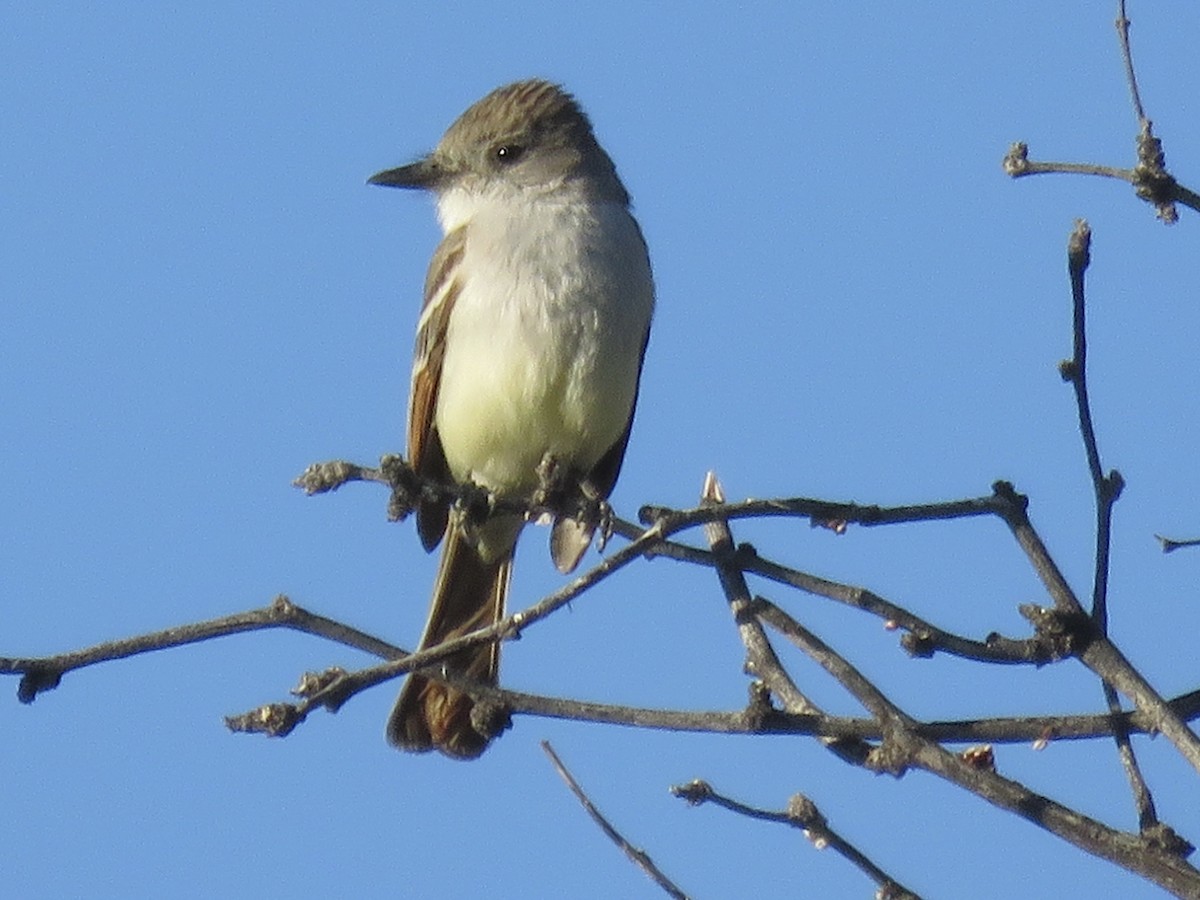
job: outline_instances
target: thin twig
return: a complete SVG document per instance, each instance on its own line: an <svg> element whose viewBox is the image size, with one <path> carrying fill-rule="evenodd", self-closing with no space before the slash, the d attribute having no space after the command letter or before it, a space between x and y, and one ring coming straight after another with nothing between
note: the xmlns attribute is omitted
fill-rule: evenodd
<svg viewBox="0 0 1200 900"><path fill-rule="evenodd" d="M1132 792L1140 830L1145 832L1159 824L1157 813L1152 794L1142 773L1130 737L1130 731L1126 725L1118 694L1110 684L1102 681L1102 688L1106 704L1112 717L1113 735L1121 762Z"/></svg>
<svg viewBox="0 0 1200 900"><path fill-rule="evenodd" d="M1123 479L1117 470L1104 474L1091 410L1088 386L1085 276L1090 260L1091 231L1085 220L1078 220L1068 242L1068 267L1072 292L1073 318L1073 357L1061 366L1062 375L1074 388L1080 430L1092 484L1095 503L1096 537L1091 618L1097 630L1106 637L1108 630L1108 586L1110 570L1112 520L1114 506L1123 488ZM1158 821L1152 795L1141 771L1128 732L1120 724L1121 705L1117 692L1109 682L1101 680L1106 704L1114 717L1114 738L1123 769L1130 784L1141 829L1145 831L1157 825ZM1140 115L1140 104L1128 49L1128 21L1124 19L1123 1L1118 22L1133 98Z"/></svg>
<svg viewBox="0 0 1200 900"><path fill-rule="evenodd" d="M1013 142L1002 161L1004 172L1014 179L1038 174L1078 174L1109 178L1125 181L1132 184L1135 177L1133 169L1095 164L1029 160L1029 146L1024 142Z"/></svg>
<svg viewBox="0 0 1200 900"><path fill-rule="evenodd" d="M565 766L548 741L542 740L541 746L558 773L595 823L599 826L608 838L613 841L632 862L640 868L669 895L677 900L688 900L688 896L669 879L654 863L646 852L630 844L598 810Z"/></svg>
<svg viewBox="0 0 1200 900"><path fill-rule="evenodd" d="M800 714L822 714L822 710L801 691L783 668L760 624L746 612L752 598L744 577L732 562L733 546L727 524L717 518L704 524L704 529L715 561L715 567L728 603L747 653L744 668L745 672L762 680L789 712ZM714 473L708 472L705 478L702 494L702 503L707 506L718 507L724 500L723 490Z"/></svg>
<svg viewBox="0 0 1200 900"><path fill-rule="evenodd" d="M1174 539L1156 534L1155 537L1160 543L1163 553L1169 553L1179 549L1200 546L1200 538L1186 539Z"/></svg>
<svg viewBox="0 0 1200 900"><path fill-rule="evenodd" d="M1068 268L1072 290L1073 308L1073 360L1060 365L1060 371L1064 379L1072 384L1075 393L1080 431L1083 439L1089 471L1095 488L1099 490L1103 484L1104 479L1090 406L1087 383L1087 330L1086 325L1085 274L1090 262L1091 231L1086 220L1078 219L1068 241Z"/></svg>
<svg viewBox="0 0 1200 900"><path fill-rule="evenodd" d="M819 850L828 848L833 850L867 874L879 887L876 897L882 900L920 900L919 896L899 883L854 846L830 827L814 802L803 794L795 794L790 798L786 811L774 811L753 807L718 793L708 783L701 780L694 780L689 783L671 787L671 793L694 806L710 803L750 818L783 824L800 829L806 838Z"/></svg>
<svg viewBox="0 0 1200 900"><path fill-rule="evenodd" d="M1002 161L1004 172L1014 179L1038 174L1080 174L1119 179L1133 186L1138 197L1155 206L1157 216L1166 223L1173 223L1178 217L1173 208L1175 202L1200 213L1200 194L1180 184L1166 172L1164 167L1156 164L1161 152L1161 143L1146 129L1139 134L1138 143L1139 165L1133 169L1091 164L1034 161L1029 159L1029 146L1023 142L1013 142ZM1141 160L1154 161L1143 167Z"/></svg>
<svg viewBox="0 0 1200 900"><path fill-rule="evenodd" d="M1126 15L1125 0L1118 0L1118 14L1115 24L1118 34L1126 78L1131 94L1131 98L1139 124L1146 121L1146 117L1141 100L1132 59L1129 35L1130 22Z"/></svg>
<svg viewBox="0 0 1200 900"><path fill-rule="evenodd" d="M218 618L112 641L103 642L94 646L53 656L36 658L0 658L0 674L17 674L23 676L17 692L21 702L31 703L40 692L56 688L64 674L96 664L251 631L286 628L313 634L383 658L395 658L404 655L404 651L386 642L339 622L309 612L293 603L285 596L279 595L269 606Z"/></svg>
<svg viewBox="0 0 1200 900"><path fill-rule="evenodd" d="M1096 539L1091 617L1096 627L1102 634L1108 633L1107 592L1110 563L1112 510L1125 484L1121 475L1115 469L1106 476L1103 472L1090 403L1087 376L1087 343L1085 273L1090 261L1091 231L1086 221L1078 219L1068 241L1068 265L1073 301L1073 358L1059 365L1062 377L1073 386L1080 429L1095 499Z"/></svg>

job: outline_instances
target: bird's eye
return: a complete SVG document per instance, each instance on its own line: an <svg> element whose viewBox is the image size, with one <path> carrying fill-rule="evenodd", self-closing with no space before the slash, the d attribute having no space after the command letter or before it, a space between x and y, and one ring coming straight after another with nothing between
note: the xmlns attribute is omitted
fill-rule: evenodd
<svg viewBox="0 0 1200 900"><path fill-rule="evenodd" d="M495 148L494 153L496 160L503 164L510 164L514 162L522 155L524 148L518 145L512 144L502 144Z"/></svg>

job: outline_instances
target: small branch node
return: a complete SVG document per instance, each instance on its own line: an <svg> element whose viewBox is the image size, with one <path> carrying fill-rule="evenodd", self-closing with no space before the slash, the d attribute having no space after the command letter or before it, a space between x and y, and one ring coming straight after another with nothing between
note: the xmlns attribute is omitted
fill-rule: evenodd
<svg viewBox="0 0 1200 900"><path fill-rule="evenodd" d="M1018 608L1019 613L1034 626L1036 634L1044 642L1050 661L1079 655L1089 646L1095 636L1094 626L1090 618L1082 612L1071 612L1043 607L1033 604L1020 604Z"/></svg>
<svg viewBox="0 0 1200 900"><path fill-rule="evenodd" d="M900 636L900 644L902 648L911 658L932 658L935 654L937 647L937 643L932 634L926 630L906 631Z"/></svg>
<svg viewBox="0 0 1200 900"><path fill-rule="evenodd" d="M973 769L990 772L996 771L993 747L989 744L972 746L964 750L959 755L960 759Z"/></svg>
<svg viewBox="0 0 1200 900"><path fill-rule="evenodd" d="M308 699L329 688L341 679L347 676L346 670L340 667L332 667L320 673L312 672L305 672L296 687L292 688L290 692L293 696Z"/></svg>
<svg viewBox="0 0 1200 900"><path fill-rule="evenodd" d="M1181 858L1188 858L1195 850L1195 846L1181 836L1170 827L1160 822L1141 830L1141 837L1154 847Z"/></svg>
<svg viewBox="0 0 1200 900"><path fill-rule="evenodd" d="M269 608L271 616L277 620L282 621L290 620L295 617L297 610L296 605L291 601L289 597L283 594L279 594L273 600Z"/></svg>
<svg viewBox="0 0 1200 900"><path fill-rule="evenodd" d="M1015 512L1024 515L1028 508L1029 500L1027 496L1017 492L1013 484L1005 480L998 480L992 484L993 495L997 499L1003 501Z"/></svg>
<svg viewBox="0 0 1200 900"><path fill-rule="evenodd" d="M829 840L827 821L813 801L803 794L798 793L789 798L786 808L786 815L791 823L801 828L806 836L814 845L818 849L825 849Z"/></svg>
<svg viewBox="0 0 1200 900"><path fill-rule="evenodd" d="M873 748L866 754L865 767L878 774L887 774L897 778L903 777L907 772L911 762L911 756L908 749L901 740L897 739L894 735L887 735L881 743Z"/></svg>
<svg viewBox="0 0 1200 900"><path fill-rule="evenodd" d="M1104 498L1110 502L1115 502L1123 492L1126 483L1123 477L1118 470L1114 469L1109 472L1103 486L1104 490Z"/></svg>
<svg viewBox="0 0 1200 900"><path fill-rule="evenodd" d="M506 704L496 699L490 698L476 698L470 714L471 727L489 742L512 727L511 710Z"/></svg>
<svg viewBox="0 0 1200 900"><path fill-rule="evenodd" d="M1136 143L1138 162L1134 168L1132 182L1137 196L1155 206L1156 216L1166 224L1174 224L1179 220L1175 202L1179 195L1178 182L1167 170L1161 140L1152 133L1152 121L1143 118Z"/></svg>
<svg viewBox="0 0 1200 900"><path fill-rule="evenodd" d="M743 713L747 728L756 731L762 730L768 718L777 712L771 701L771 693L769 687L761 680L755 679L748 684L748 704Z"/></svg>
<svg viewBox="0 0 1200 900"><path fill-rule="evenodd" d="M1027 174L1030 168L1028 159L1029 147L1025 142L1014 142L1010 146L1008 151L1003 159L1002 164L1005 173L1014 178Z"/></svg>
<svg viewBox="0 0 1200 900"><path fill-rule="evenodd" d="M18 698L21 703L26 704L32 703L39 693L57 688L60 684L63 673L58 669L47 667L34 667L25 673L20 680L18 687Z"/></svg>
<svg viewBox="0 0 1200 900"><path fill-rule="evenodd" d="M810 527L814 528L818 528L830 531L839 536L843 535L847 533L849 524L846 519L835 517L831 518L819 517L812 517L810 520Z"/></svg>

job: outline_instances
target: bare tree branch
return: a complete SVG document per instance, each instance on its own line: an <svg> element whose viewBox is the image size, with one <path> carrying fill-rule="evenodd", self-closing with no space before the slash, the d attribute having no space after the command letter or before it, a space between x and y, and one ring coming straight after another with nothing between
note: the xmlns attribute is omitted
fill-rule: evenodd
<svg viewBox="0 0 1200 900"><path fill-rule="evenodd" d="M744 668L746 673L761 678L764 685L777 696L789 712L804 714L824 714L821 710L799 690L782 666L760 624L749 610L753 602L743 573L734 560L734 547L728 523L720 518L705 524L704 528L714 558L719 579L747 652ZM828 749L848 761L858 764L873 750L865 741L843 738L824 738L823 742ZM717 509L725 502L723 490L714 473L709 472L706 476L702 492L702 505Z"/></svg>
<svg viewBox="0 0 1200 900"><path fill-rule="evenodd" d="M479 700L489 700L507 708L514 715L525 715L653 729L720 734L786 734L870 741L883 739L884 731L878 720L820 714L797 714L775 709L764 709L756 701L743 711L708 711L652 709L525 693L462 682L466 691ZM920 736L941 743L1026 743L1040 747L1057 740L1086 740L1111 737L1117 724L1131 734L1152 734L1147 718L1141 713L1126 711L1115 717L1108 713L1008 717L920 722L913 726ZM1193 691L1169 701L1178 715L1190 719L1200 718L1200 691Z"/></svg>
<svg viewBox="0 0 1200 900"><path fill-rule="evenodd" d="M1096 547L1094 565L1092 619L1101 632L1107 632L1107 590L1111 541L1112 509L1124 486L1123 478L1116 470L1104 475L1092 415L1087 383L1087 339L1084 276L1090 261L1091 230L1085 220L1078 220L1068 242L1068 264L1073 300L1073 358L1060 364L1060 374L1074 389L1080 429L1096 501Z"/></svg>
<svg viewBox="0 0 1200 900"><path fill-rule="evenodd" d="M379 639L344 624L309 612L295 605L286 596L280 595L269 606L232 615L108 642L54 656L37 658L0 658L0 674L22 675L17 697L24 703L31 703L40 692L56 688L64 675L72 671L101 663L245 632L281 628L286 628L310 633L383 658L402 656L403 651Z"/></svg>
<svg viewBox="0 0 1200 900"><path fill-rule="evenodd" d="M1130 22L1126 15L1125 0L1118 0L1118 14L1115 22L1127 81L1131 94L1131 99L1135 114L1140 123L1147 119L1143 108L1133 63L1129 37Z"/></svg>
<svg viewBox="0 0 1200 900"><path fill-rule="evenodd" d="M1152 122L1145 114L1135 75L1129 37L1130 22L1126 16L1124 0L1118 0L1118 14L1115 22L1127 81L1138 126L1136 145L1137 162L1131 169L1089 164L1029 161L1029 146L1023 142L1014 142L1001 162L1005 171L1011 178L1050 173L1081 174L1120 179L1131 184L1137 196L1154 206L1157 217L1167 224L1173 224L1178 220L1177 203L1200 213L1200 195L1177 182L1167 169L1161 140L1154 135Z"/></svg>
<svg viewBox="0 0 1200 900"><path fill-rule="evenodd" d="M300 705L274 704L255 711L236 724L254 730L284 734L317 705L335 709L357 690L406 670L431 665L430 675L453 681L435 665L462 645L503 638L551 613L591 585L642 555L673 554L718 567L742 632L753 635L757 629L748 621L761 618L807 648L873 712L875 720L839 720L816 711L798 715L774 711L761 697L742 713L690 714L670 711L634 710L495 691L490 699L497 708L530 714L567 716L636 725L745 733L807 733L844 743L883 740L879 747L869 748L866 765L898 773L913 765L934 771L997 804L1034 819L1049 830L1163 884L1182 884L1195 873L1146 852L1152 846L1177 859L1187 845L1161 826L1137 845L1100 825L1011 782L979 783L978 765L942 750L936 741L987 738L1042 741L1091 733L1111 734L1114 727L1159 729L1162 719L1153 708L1118 717L1040 717L960 723L920 723L909 718L837 654L766 601L750 599L742 572L755 567L785 583L793 579L791 571L736 547L721 514L725 507L713 506L702 516L669 514L586 574L492 629L486 629L408 657L398 648L300 610L281 598L271 608L182 629L172 629L141 639L47 660L6 660L7 670L37 677L49 671L61 672L95 662L257 628L288 627L320 634L393 661L350 674L335 670L305 679ZM1006 521L1044 574L1051 596L1067 610L1081 609L1027 519L1025 499L1001 483L993 497L970 507L985 507ZM696 521L708 521L713 550L703 551L667 540L667 534ZM1200 692L1177 699L1171 717L1194 716L1200 705ZM1057 608L1029 614L1043 631L1067 616ZM463 688L488 701L488 689L465 682ZM769 672L769 657L761 653L754 657L758 672ZM1107 641L1095 639L1082 650L1084 660L1094 646L1114 650ZM1069 645L1080 636L1068 629L1054 638ZM842 505L824 504L825 511L853 512ZM875 613L904 614L900 607L875 609ZM792 700L805 709L816 709L800 695ZM1094 835L1092 842L1078 838L1080 829ZM719 493L709 493L708 503L719 502ZM776 685L790 682L784 671ZM1080 616L1085 626L1092 624L1086 615Z"/></svg>
<svg viewBox="0 0 1200 900"><path fill-rule="evenodd" d="M880 900L920 900L920 896L904 887L854 846L831 828L813 801L801 793L792 795L785 811L772 811L753 807L719 794L706 782L698 779L686 784L673 786L670 792L693 806L711 803L749 818L779 823L800 829L804 835L818 850L830 848L848 860L870 877L879 887L876 897Z"/></svg>
<svg viewBox="0 0 1200 900"><path fill-rule="evenodd" d="M646 852L631 845L598 810L562 762L548 741L542 740L541 746L556 770L589 815L609 839L613 841L631 861L641 869L670 896L680 900L688 900L688 896L679 888L659 869Z"/></svg>
<svg viewBox="0 0 1200 900"><path fill-rule="evenodd" d="M827 669L838 681L885 721L884 741L867 763L872 769L901 776L910 767L920 768L940 776L999 807L1015 813L1083 849L1130 869L1182 896L1200 896L1200 873L1182 859L1194 849L1167 828L1136 836L1110 828L995 772L990 754L952 754L937 743L923 738L911 720L839 655L776 606L759 599L754 613L777 629Z"/></svg>
<svg viewBox="0 0 1200 900"><path fill-rule="evenodd" d="M1013 178L1042 174L1081 174L1120 179L1132 185L1137 196L1155 206L1157 216L1169 225L1179 218L1173 204L1181 204L1200 213L1200 194L1179 183L1165 171L1165 160L1161 153L1161 142L1146 130L1138 136L1138 156L1151 161L1144 166L1141 162L1135 168L1122 168L1091 164L1033 161L1029 159L1029 146L1023 142L1013 142L1002 162L1006 174Z"/></svg>

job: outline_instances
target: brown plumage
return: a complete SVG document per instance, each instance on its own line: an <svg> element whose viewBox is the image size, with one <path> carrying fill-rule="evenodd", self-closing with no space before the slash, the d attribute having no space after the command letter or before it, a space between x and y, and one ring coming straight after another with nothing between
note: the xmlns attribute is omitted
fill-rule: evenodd
<svg viewBox="0 0 1200 900"><path fill-rule="evenodd" d="M467 542L460 529L449 528L442 555L428 622L420 644L423 649L495 623L503 616L512 567L512 554L492 563L484 562ZM474 703L470 697L445 684L414 673L406 681L388 723L387 736L391 744L408 751L423 752L437 748L449 756L466 759L477 757L489 743L470 723ZM495 685L498 676L499 646L493 643L455 653L444 662L446 669L464 677Z"/></svg>

